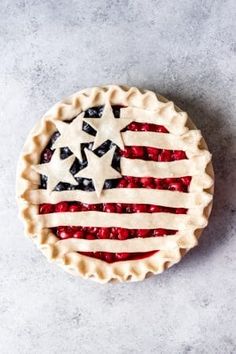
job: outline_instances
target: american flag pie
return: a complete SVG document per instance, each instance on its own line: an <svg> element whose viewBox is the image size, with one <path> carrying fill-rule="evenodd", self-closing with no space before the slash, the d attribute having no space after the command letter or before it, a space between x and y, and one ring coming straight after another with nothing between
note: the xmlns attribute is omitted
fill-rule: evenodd
<svg viewBox="0 0 236 354"><path fill-rule="evenodd" d="M173 103L157 97L154 92L110 85L83 90L57 104L47 112L29 135L23 149L18 168L17 191L20 213L24 221L26 233L35 239L41 250L50 260L55 261L69 272L104 283L112 280L127 281L143 280L147 275L159 273L179 261L186 252L197 244L202 231L206 227L212 204L213 186L213 172L210 154L199 130L197 130L186 114L175 107Z"/></svg>

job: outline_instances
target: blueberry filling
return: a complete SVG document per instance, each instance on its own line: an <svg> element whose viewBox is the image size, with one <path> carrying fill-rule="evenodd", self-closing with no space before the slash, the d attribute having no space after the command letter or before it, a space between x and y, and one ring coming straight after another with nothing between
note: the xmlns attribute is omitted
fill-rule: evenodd
<svg viewBox="0 0 236 354"><path fill-rule="evenodd" d="M88 179L87 178L75 178L78 183L77 185L71 185L67 183L62 182L57 185L55 189L56 191L71 190L81 190L94 191L94 187L92 181ZM73 176L79 171L86 167L87 163L85 154L84 149L86 148L91 150L93 143L87 144L82 144L82 161L77 160L76 158L70 170ZM40 163L45 163L49 162L52 156L54 149L53 151L52 147L54 143L60 135L60 132L55 132L52 136L42 154L41 157ZM102 115L104 105L87 109L84 116L87 118L97 118L99 119ZM95 148L94 153L100 157L108 151L114 145L109 139L96 149ZM112 167L116 169L120 172L120 151L118 146L115 151L114 157L112 163ZM68 147L60 148L60 155L61 159L65 159L73 154ZM104 187L105 189L110 188L114 188L118 185L118 180L106 180ZM95 136L96 132L90 125L84 122L83 125L83 130L89 134ZM40 187L42 190L47 188L47 176L41 176ZM114 106L112 107L115 118L119 118L120 112L120 106Z"/></svg>

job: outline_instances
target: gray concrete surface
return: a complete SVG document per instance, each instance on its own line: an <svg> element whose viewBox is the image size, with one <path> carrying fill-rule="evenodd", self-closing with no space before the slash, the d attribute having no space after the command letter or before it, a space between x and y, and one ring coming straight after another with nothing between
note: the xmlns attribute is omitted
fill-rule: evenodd
<svg viewBox="0 0 236 354"><path fill-rule="evenodd" d="M235 226L235 201L236 103L235 18L236 5L234 0L178 1L150 0L120 1L0 0L0 178L1 197L0 208L1 221L0 284L0 354L109 353L121 354L136 353L148 354L197 353L236 353L235 293L236 249ZM16 216L17 212L14 198L15 168L20 150L29 130L44 112L56 101L82 88L105 83L123 83L156 90L171 99L188 112L203 132L213 153L216 176L216 192L214 208L210 223L199 245L179 264L163 274L140 283L101 286L91 282L73 278L55 266L49 264L31 242L23 236L23 226Z"/></svg>

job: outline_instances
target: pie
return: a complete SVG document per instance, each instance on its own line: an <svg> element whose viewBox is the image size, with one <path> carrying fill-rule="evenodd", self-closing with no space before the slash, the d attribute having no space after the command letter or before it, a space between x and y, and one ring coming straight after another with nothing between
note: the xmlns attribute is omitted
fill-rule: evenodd
<svg viewBox="0 0 236 354"><path fill-rule="evenodd" d="M139 281L152 274L160 273L179 261L186 252L197 245L199 237L207 224L212 204L214 178L210 154L201 133L193 124L186 114L169 101L151 91L112 85L82 90L57 104L45 114L29 135L26 141L19 161L17 179L17 198L26 233L35 241L49 260L55 261L70 273L105 283L109 281Z"/></svg>

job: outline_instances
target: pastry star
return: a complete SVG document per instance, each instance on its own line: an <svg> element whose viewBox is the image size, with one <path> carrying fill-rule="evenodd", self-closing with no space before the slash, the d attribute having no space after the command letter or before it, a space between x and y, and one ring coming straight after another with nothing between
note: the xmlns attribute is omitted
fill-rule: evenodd
<svg viewBox="0 0 236 354"><path fill-rule="evenodd" d="M74 185L78 183L76 181L70 172L70 168L72 165L75 159L76 158L72 155L65 159L60 159L60 149L56 149L52 156L50 162L46 163L40 164L33 166L33 169L37 172L48 177L47 186L48 191L52 191L56 186L59 182L63 182L72 184Z"/></svg>
<svg viewBox="0 0 236 354"><path fill-rule="evenodd" d="M68 147L80 161L82 161L81 148L81 144L93 142L94 138L94 137L82 130L83 121L82 119L84 116L84 112L80 113L70 124L60 121L56 121L54 122L61 135L59 137L55 142L53 145L53 148L66 147Z"/></svg>
<svg viewBox="0 0 236 354"><path fill-rule="evenodd" d="M120 131L130 123L134 120L130 118L115 118L113 113L112 108L109 102L107 102L104 107L102 117L100 118L85 118L84 121L93 127L97 132L94 142L93 149L95 149L99 146L105 141L110 140L122 149L124 149L124 144L121 135Z"/></svg>
<svg viewBox="0 0 236 354"><path fill-rule="evenodd" d="M121 174L110 165L112 161L116 147L114 147L107 152L107 153L100 157L96 155L90 150L86 149L84 150L87 158L88 164L85 168L77 173L74 177L80 177L92 179L96 192L97 196L99 197L102 191L104 184L105 180L108 179L120 178Z"/></svg>

